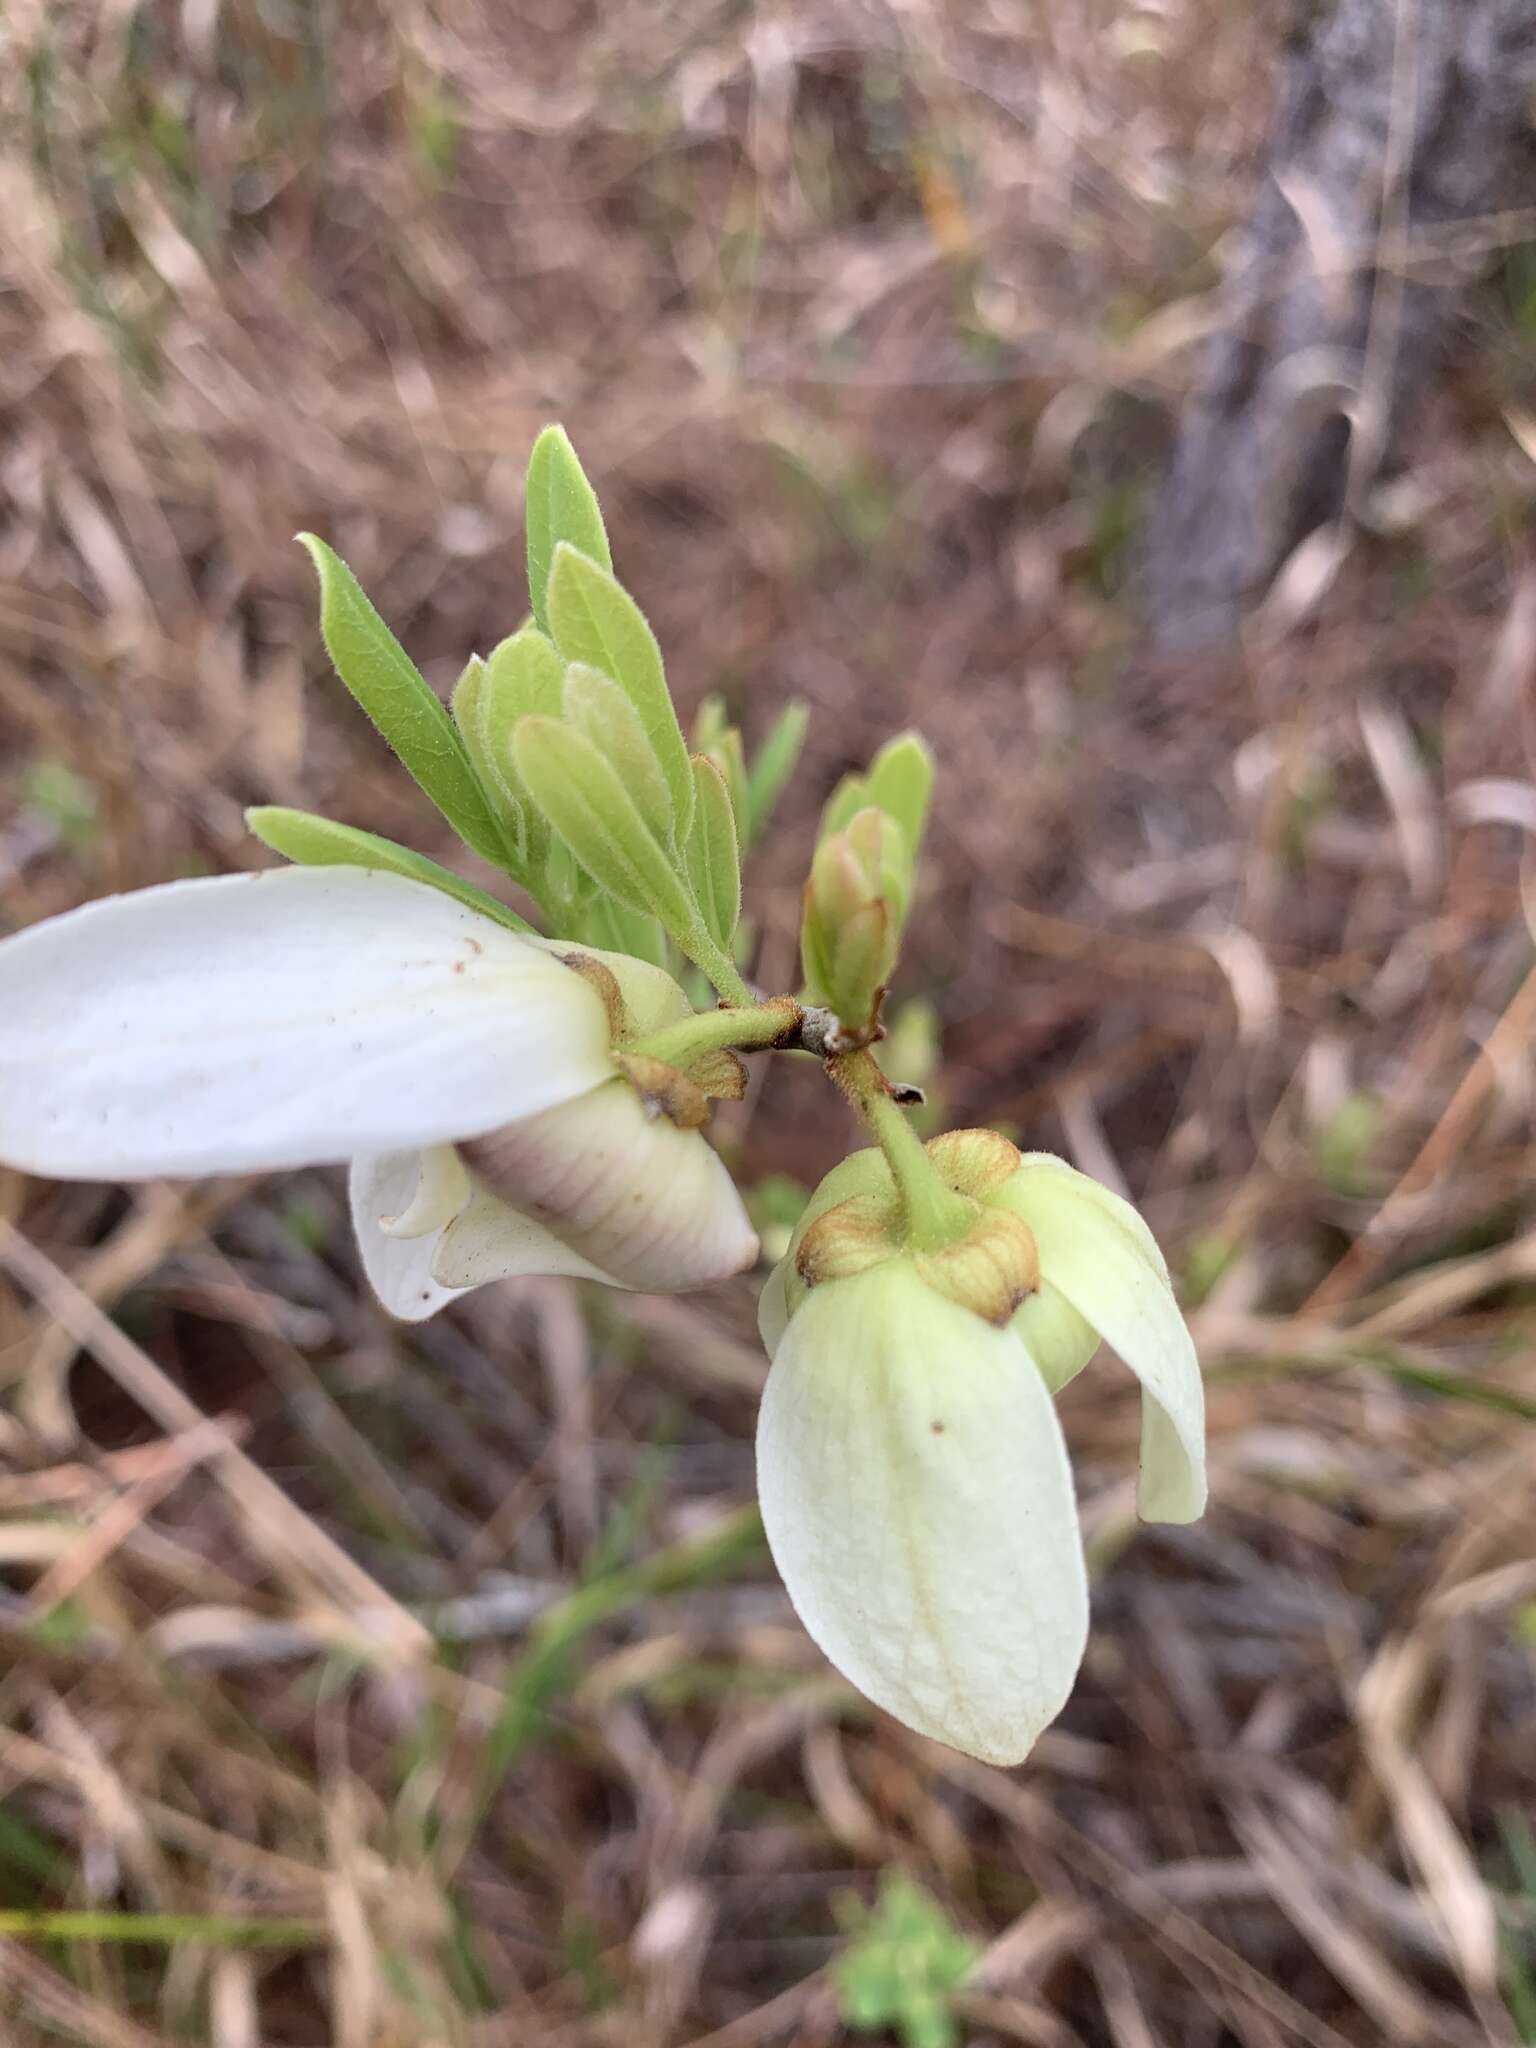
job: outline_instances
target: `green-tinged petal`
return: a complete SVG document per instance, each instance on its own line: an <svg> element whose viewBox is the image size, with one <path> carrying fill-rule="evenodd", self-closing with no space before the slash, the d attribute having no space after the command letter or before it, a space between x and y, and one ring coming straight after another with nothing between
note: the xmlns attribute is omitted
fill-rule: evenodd
<svg viewBox="0 0 1536 2048"><path fill-rule="evenodd" d="M1149 1231L1131 1206L1062 1162L1030 1158L993 1198L1029 1224L1038 1246L1041 1273L1117 1352L1141 1380L1144 1394L1138 1509L1146 1519L1181 1523L1202 1514L1206 1498L1203 1388L1197 1354Z"/></svg>
<svg viewBox="0 0 1536 2048"><path fill-rule="evenodd" d="M1101 1345L1099 1333L1048 1280L1042 1281L1012 1317L1011 1327L1024 1344L1053 1394L1058 1393L1087 1366Z"/></svg>
<svg viewBox="0 0 1536 2048"><path fill-rule="evenodd" d="M765 1527L776 1562L806 1629L835 1665L868 1696L908 1726L996 1764L1018 1764L1070 1694L1087 1635L1087 1587L1072 1481L1053 1402L1018 1339L929 1292L903 1262L812 1288L779 1341L762 1406L758 1435L758 1477Z"/></svg>
<svg viewBox="0 0 1536 2048"><path fill-rule="evenodd" d="M591 960L607 970L618 984L624 1007L628 1035L641 1038L694 1014L686 993L666 969L630 955L562 939L536 938L530 942L564 960Z"/></svg>
<svg viewBox="0 0 1536 2048"><path fill-rule="evenodd" d="M294 867L253 875L191 880L102 900L0 942L0 1160L59 1178L123 1178L247 1171L324 1163L470 1136L584 1093L612 1074L607 1014L592 984L532 943L429 886L388 873L345 867Z"/></svg>

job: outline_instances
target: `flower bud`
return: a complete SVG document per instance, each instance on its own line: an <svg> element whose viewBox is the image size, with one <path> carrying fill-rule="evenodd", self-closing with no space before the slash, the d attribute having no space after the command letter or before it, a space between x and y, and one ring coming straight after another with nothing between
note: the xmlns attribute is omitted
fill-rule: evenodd
<svg viewBox="0 0 1536 2048"><path fill-rule="evenodd" d="M859 811L846 827L825 837L817 848L805 893L802 927L802 959L810 1001L833 1011L851 1035L874 1035L882 996L895 966L908 895L909 866L899 826L875 806Z"/></svg>

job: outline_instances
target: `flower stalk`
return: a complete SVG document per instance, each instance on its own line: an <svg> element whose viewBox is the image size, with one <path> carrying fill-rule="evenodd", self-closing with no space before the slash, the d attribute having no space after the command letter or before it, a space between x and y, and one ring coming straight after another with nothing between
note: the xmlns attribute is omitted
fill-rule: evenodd
<svg viewBox="0 0 1536 2048"><path fill-rule="evenodd" d="M914 1250L936 1251L965 1237L976 1218L976 1205L945 1182L867 1049L833 1056L826 1068L886 1158L901 1202L907 1240Z"/></svg>

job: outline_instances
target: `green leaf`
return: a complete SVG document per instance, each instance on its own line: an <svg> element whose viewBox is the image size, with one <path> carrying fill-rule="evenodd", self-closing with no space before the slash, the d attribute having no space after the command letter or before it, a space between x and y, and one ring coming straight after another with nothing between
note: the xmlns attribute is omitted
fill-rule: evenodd
<svg viewBox="0 0 1536 2048"><path fill-rule="evenodd" d="M421 788L470 846L496 865L503 864L506 852L487 801L449 714L399 644L342 559L312 533L297 536L310 553L321 584L321 631L336 672Z"/></svg>
<svg viewBox="0 0 1536 2048"><path fill-rule="evenodd" d="M483 673L472 682L463 700L461 726L473 761L497 798L517 811L521 878L531 885L546 881L550 847L549 831L542 815L532 806L518 774L512 749L512 736L519 720L525 715L556 715L560 712L564 665L551 642L532 624L500 642L483 663ZM460 695L455 691L454 716L460 718Z"/></svg>
<svg viewBox="0 0 1536 2048"><path fill-rule="evenodd" d="M512 870L522 877L526 875L528 852L525 807L490 744L483 709L487 680L486 663L477 655L471 656L450 698L452 716L506 844Z"/></svg>
<svg viewBox="0 0 1536 2048"><path fill-rule="evenodd" d="M733 727L726 729L715 747L707 751L706 755L724 779L731 803L739 847L747 842L750 824L750 810L746 764L740 732Z"/></svg>
<svg viewBox="0 0 1536 2048"><path fill-rule="evenodd" d="M718 748L726 731L730 729L730 718L723 698L718 692L710 692L699 702L692 729L691 747L694 754L709 754Z"/></svg>
<svg viewBox="0 0 1536 2048"><path fill-rule="evenodd" d="M611 569L611 553L597 499L564 428L553 424L542 431L535 442L528 465L526 491L527 559L531 608L538 625L548 633L547 589L557 547L563 541L606 570Z"/></svg>
<svg viewBox="0 0 1536 2048"><path fill-rule="evenodd" d="M867 780L863 775L849 774L842 779L833 791L823 814L820 829L820 837L824 838L844 829L857 813L870 805L871 797Z"/></svg>
<svg viewBox="0 0 1536 2048"><path fill-rule="evenodd" d="M597 884L632 909L655 916L674 936L691 935L698 920L694 904L666 849L656 840L615 769L589 740L554 719L535 717L521 720L513 738L514 757L523 784L582 867Z"/></svg>
<svg viewBox="0 0 1536 2048"><path fill-rule="evenodd" d="M785 707L752 761L748 776L748 843L755 843L765 827L797 764L809 722L809 708L800 701Z"/></svg>
<svg viewBox="0 0 1536 2048"><path fill-rule="evenodd" d="M687 865L693 892L707 928L720 947L729 952L740 911L740 861L734 812L725 780L713 762L697 755L693 760L696 799L693 823L686 848Z"/></svg>
<svg viewBox="0 0 1536 2048"><path fill-rule="evenodd" d="M980 1950L953 1925L941 1907L909 1879L890 1871L883 1877L879 1902L832 1965L831 1974L845 2023L861 2031L893 2026L904 2048L952 2048L961 2036L951 2003L978 1960Z"/></svg>
<svg viewBox="0 0 1536 2048"><path fill-rule="evenodd" d="M663 772L672 801L675 844L682 846L692 818L693 784L689 756L666 683L660 652L653 633L639 608L612 575L565 542L557 545L548 590L549 623L555 644L568 661L581 662L602 671L620 684L634 705Z"/></svg>
<svg viewBox="0 0 1536 2048"><path fill-rule="evenodd" d="M667 844L672 833L673 805L661 767L635 706L620 685L602 671L574 661L566 671L562 697L565 723L588 738L617 771L636 806L660 844Z"/></svg>
<svg viewBox="0 0 1536 2048"><path fill-rule="evenodd" d="M867 777L870 799L901 826L911 861L915 863L921 845L931 802L934 777L933 758L923 739L911 731L886 742L873 759Z"/></svg>
<svg viewBox="0 0 1536 2048"><path fill-rule="evenodd" d="M244 815L251 832L271 849L297 864L358 866L393 873L433 887L515 931L532 932L532 927L503 903L437 863L383 837L313 814L277 806L250 807Z"/></svg>

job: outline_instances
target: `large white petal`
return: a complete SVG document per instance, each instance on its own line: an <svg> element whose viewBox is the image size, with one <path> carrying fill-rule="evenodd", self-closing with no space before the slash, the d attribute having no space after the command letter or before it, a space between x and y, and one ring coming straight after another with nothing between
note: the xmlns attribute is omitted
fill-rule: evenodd
<svg viewBox="0 0 1536 2048"><path fill-rule="evenodd" d="M469 1136L589 1090L611 1073L605 1010L594 988L545 952L437 890L400 877L352 868L300 868L177 883L95 903L0 942L0 1161L64 1178L199 1174L322 1163Z"/></svg>
<svg viewBox="0 0 1536 2048"><path fill-rule="evenodd" d="M1144 1392L1138 1505L1145 1519L1172 1522L1192 1521L1203 1512L1206 1499L1204 1397L1198 1357L1149 1231L1133 1209L1096 1183L1062 1163L1028 1161L999 1197L1028 1223L1037 1241L1042 1275L1097 1330L1141 1380Z"/></svg>
<svg viewBox="0 0 1536 2048"><path fill-rule="evenodd" d="M753 1264L759 1245L733 1181L717 1154L697 1131L684 1131L648 1106L627 1080L616 1078L608 1084L536 1117L519 1120L471 1144L465 1153L473 1171L510 1205L536 1221L616 1283L646 1292L681 1291L722 1279Z"/></svg>
<svg viewBox="0 0 1536 2048"><path fill-rule="evenodd" d="M1017 1764L1068 1698L1086 1642L1087 1588L1072 1480L1052 1399L1017 1338L931 1293L903 1263L814 1287L793 1316L775 1354L761 1409L757 1443L759 1493L770 1548L804 1626L832 1662L862 1691L906 1725L994 1763Z"/></svg>
<svg viewBox="0 0 1536 2048"><path fill-rule="evenodd" d="M403 1237L381 1227L381 1219L397 1217L416 1200L422 1181L422 1156L415 1152L365 1156L353 1162L349 1187L353 1222L365 1271L379 1299L391 1313L407 1321L423 1321L459 1295L496 1279L532 1275L557 1275L613 1281L530 1218L515 1211L473 1180L464 1208L422 1235Z"/></svg>

